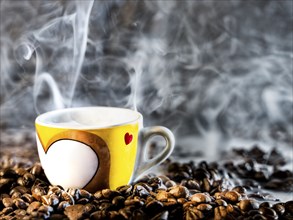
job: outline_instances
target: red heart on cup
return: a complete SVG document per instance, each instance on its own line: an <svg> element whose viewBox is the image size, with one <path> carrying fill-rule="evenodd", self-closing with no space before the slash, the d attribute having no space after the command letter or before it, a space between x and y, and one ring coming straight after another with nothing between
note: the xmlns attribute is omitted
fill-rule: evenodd
<svg viewBox="0 0 293 220"><path fill-rule="evenodd" d="M126 145L130 144L133 138L133 135L128 133L129 132L127 132L124 137L124 140Z"/></svg>

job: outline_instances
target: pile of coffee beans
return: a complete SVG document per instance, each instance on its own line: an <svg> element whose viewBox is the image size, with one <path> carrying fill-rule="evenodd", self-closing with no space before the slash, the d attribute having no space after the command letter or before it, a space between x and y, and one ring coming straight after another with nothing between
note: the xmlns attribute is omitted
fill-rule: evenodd
<svg viewBox="0 0 293 220"><path fill-rule="evenodd" d="M17 163L10 157L3 157L0 161L0 219L68 219L72 220L81 219L148 219L157 220L172 219L176 220L185 219L286 219L293 219L293 200L282 202L272 196L260 191L264 187L274 189L272 182L280 181L279 189L292 191L293 184L292 177L292 171L280 169L286 162L282 156L277 151L273 152L279 160L272 160L270 164L266 161L260 160L255 153L250 157L250 151L260 151L259 156L265 154L259 148L255 147L250 150L235 150L235 154L243 160L232 160L221 163L193 162L181 163L168 160L161 165L166 172L162 175L148 174L133 184L121 186L114 190L106 189L98 191L92 194L83 189L64 189L60 186L52 186L46 178L40 163L29 164ZM267 169L262 169L266 165Z"/></svg>

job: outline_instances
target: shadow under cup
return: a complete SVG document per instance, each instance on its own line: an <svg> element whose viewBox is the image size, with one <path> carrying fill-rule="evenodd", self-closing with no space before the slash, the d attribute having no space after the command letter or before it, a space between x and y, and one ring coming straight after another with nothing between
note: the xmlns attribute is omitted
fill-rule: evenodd
<svg viewBox="0 0 293 220"><path fill-rule="evenodd" d="M143 128L143 118L141 114L135 111L129 109L106 107L84 107L82 108L70 108L48 112L37 117L35 123L37 144L39 156L42 166L48 179L52 185L60 185L65 188L84 188L91 192L106 188L116 189L119 186L127 184L147 170L163 161L172 153L174 146L174 137L170 130L161 126ZM146 159L146 144L148 139L154 135L159 135L164 137L166 141L166 145L162 152L154 158L150 160Z"/></svg>

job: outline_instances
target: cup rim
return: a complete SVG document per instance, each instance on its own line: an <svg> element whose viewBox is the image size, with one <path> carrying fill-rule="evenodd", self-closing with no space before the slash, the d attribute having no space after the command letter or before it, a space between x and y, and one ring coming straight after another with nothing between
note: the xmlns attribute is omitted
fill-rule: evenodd
<svg viewBox="0 0 293 220"><path fill-rule="evenodd" d="M37 116L35 120L35 124L47 127L56 128L66 129L83 130L88 130L108 128L116 127L135 123L133 122L142 121L143 115L137 111L131 109L125 108L116 107L100 106L86 106L84 107L72 107L54 110L43 113ZM52 117L57 115L57 114L69 112L74 111L81 111L86 109L99 109L116 110L127 111L137 115L134 120L128 120L124 122L120 123L115 123L107 125L82 125L81 127L66 125L59 125L61 124L51 122L51 123L46 122L42 121L47 117Z"/></svg>

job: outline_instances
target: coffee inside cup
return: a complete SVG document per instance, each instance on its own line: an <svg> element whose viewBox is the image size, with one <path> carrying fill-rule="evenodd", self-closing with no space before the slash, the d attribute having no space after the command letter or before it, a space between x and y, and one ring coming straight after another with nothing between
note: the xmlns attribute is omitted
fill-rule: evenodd
<svg viewBox="0 0 293 220"><path fill-rule="evenodd" d="M47 125L53 125L57 127L64 127L84 129L92 127L96 128L109 127L130 123L142 117L139 113L129 109L114 108L104 107L84 107L82 108L64 109L59 111L49 112L45 114L38 118L38 123L43 123Z"/></svg>

